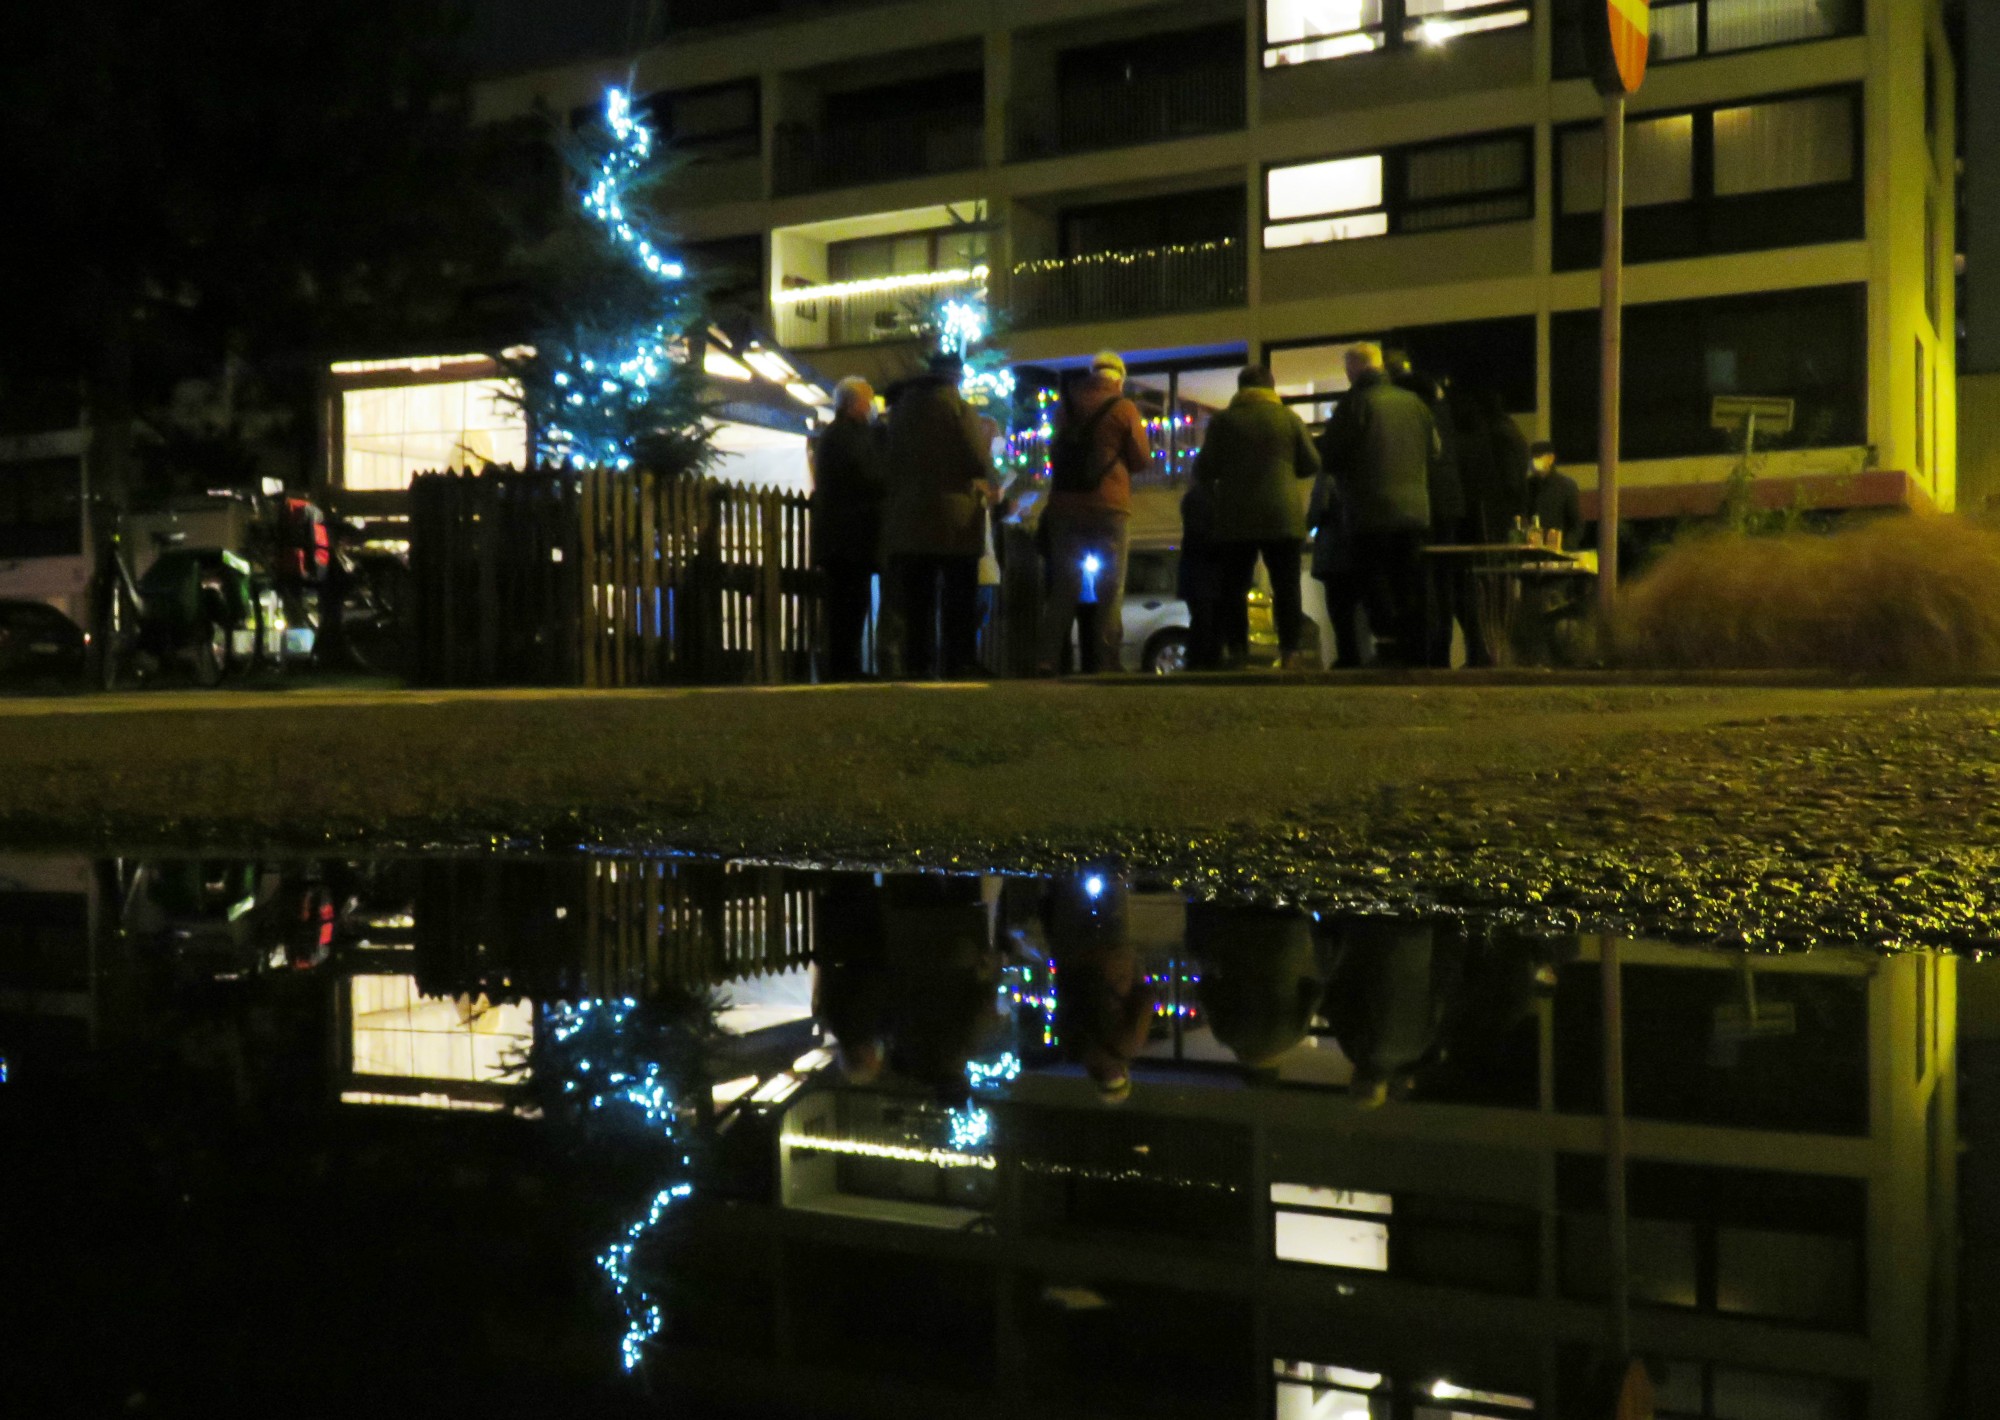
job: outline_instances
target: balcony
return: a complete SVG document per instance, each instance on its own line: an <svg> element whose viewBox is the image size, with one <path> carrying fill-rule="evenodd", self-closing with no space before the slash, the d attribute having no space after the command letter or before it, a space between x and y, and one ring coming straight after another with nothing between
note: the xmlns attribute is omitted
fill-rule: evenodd
<svg viewBox="0 0 2000 1420"><path fill-rule="evenodd" d="M904 116L810 127L797 124L782 126L776 133L774 184L780 196L967 170L985 163L984 110L978 105L946 110L910 113Z"/></svg>
<svg viewBox="0 0 2000 1420"><path fill-rule="evenodd" d="M1225 308L1244 304L1248 298L1245 243L1234 237L1179 245L1099 252L1080 256L1025 262L1012 267L1012 319L1017 326L1029 327L1087 323Z"/></svg>
<svg viewBox="0 0 2000 1420"><path fill-rule="evenodd" d="M777 339L782 346L801 350L865 344L915 338L926 313L937 301L983 294L988 272L984 266L973 269L923 273L792 288L779 292L773 301Z"/></svg>
<svg viewBox="0 0 2000 1420"><path fill-rule="evenodd" d="M1021 161L1240 130L1246 121L1243 27L1238 23L1106 46L1072 50L1057 57L1053 104L1018 96L1011 157Z"/></svg>

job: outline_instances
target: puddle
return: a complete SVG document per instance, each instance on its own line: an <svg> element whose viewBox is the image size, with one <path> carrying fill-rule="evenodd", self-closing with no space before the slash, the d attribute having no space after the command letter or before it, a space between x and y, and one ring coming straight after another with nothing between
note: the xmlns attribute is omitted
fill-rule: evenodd
<svg viewBox="0 0 2000 1420"><path fill-rule="evenodd" d="M1956 1249L1960 1192L1997 1188L1978 1135L1960 1165L1959 979L1992 969L1949 957L1817 950L1774 957L1598 937L1526 938L1439 921L1228 908L1130 888L1108 871L1045 879L844 873L661 857L347 860L0 858L0 1126L7 1139L4 1245L37 1263L12 1290L1 1379L37 1413L208 1413L217 1380L267 1410L432 1403L604 1413L1269 1415L1367 1420L1594 1414L1618 1264L1604 1112L1607 962L1622 996L1625 1264L1633 1345L1654 1367L1661 1415L1783 1420L1951 1413L1962 1288L1980 1322L1990 1251Z"/></svg>

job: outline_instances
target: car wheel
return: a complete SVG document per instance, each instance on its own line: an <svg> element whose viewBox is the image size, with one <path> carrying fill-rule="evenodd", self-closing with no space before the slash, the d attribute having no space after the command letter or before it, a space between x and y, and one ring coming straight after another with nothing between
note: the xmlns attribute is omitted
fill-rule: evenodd
<svg viewBox="0 0 2000 1420"><path fill-rule="evenodd" d="M1147 643L1142 660L1143 668L1149 673L1159 675L1179 674L1188 670L1188 643L1185 631L1175 629L1156 633Z"/></svg>

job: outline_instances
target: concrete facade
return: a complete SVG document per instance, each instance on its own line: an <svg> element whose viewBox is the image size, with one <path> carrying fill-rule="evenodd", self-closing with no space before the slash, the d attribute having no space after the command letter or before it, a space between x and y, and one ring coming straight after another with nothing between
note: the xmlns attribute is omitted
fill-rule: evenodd
<svg viewBox="0 0 2000 1420"><path fill-rule="evenodd" d="M1263 359L1273 349L1467 321L1525 317L1534 321L1534 405L1513 411L1534 434L1562 436L1557 386L1587 382L1553 352L1552 328L1597 306L1596 269L1557 259L1563 129L1597 119L1601 104L1587 80L1557 77L1563 4L1522 0L1523 22L1434 44L1390 41L1375 51L1303 63L1266 64L1267 0L961 0L845 7L693 32L619 63L577 65L493 81L481 87L478 111L497 120L542 105L560 114L594 103L607 83L631 83L642 95L747 81L757 92L760 154L698 166L671 216L691 243L758 237L771 291L827 279L819 268L786 270L788 231L809 226L879 230L883 215L949 207L987 213L990 298L998 309L1014 302L1017 265L1056 256L1069 214L1086 205L1232 188L1242 195L1244 263L1240 297L1166 315L1136 309L1090 322L1014 324L1005 345L1015 362L1056 368L1108 345L1143 358ZM1633 262L1626 278L1629 307L1853 287L1861 300L1859 396L1848 433L1772 448L1752 470L1760 479L1800 481L1822 505L1952 509L1957 501L1954 68L1939 0L1857 0L1774 8L1850 16L1827 37L1657 63L1631 108L1633 121L1704 108L1748 112L1747 100L1837 91L1858 95L1850 181L1860 192L1862 222L1842 238ZM1532 210L1516 220L1277 248L1260 241L1268 167L1514 130L1532 135ZM1151 141L1042 155L1021 136L1053 107L1065 57L1141 37L1200 31L1238 26L1243 64L1241 124ZM813 133L840 93L981 74L980 163L855 185L791 182L776 156L787 134ZM1627 516L1665 516L1713 501L1738 459L1695 431L1696 398L1685 409L1687 453L1626 457ZM874 344L827 347L815 354L823 373L885 375L909 354ZM1764 393L1750 373L1713 375L1708 392ZM1649 351L1628 345L1628 386L1649 379ZM1595 468L1579 460L1571 469L1590 490ZM1697 181L1710 179L1712 156L1696 158ZM1649 209L1635 208L1627 230L1649 222Z"/></svg>

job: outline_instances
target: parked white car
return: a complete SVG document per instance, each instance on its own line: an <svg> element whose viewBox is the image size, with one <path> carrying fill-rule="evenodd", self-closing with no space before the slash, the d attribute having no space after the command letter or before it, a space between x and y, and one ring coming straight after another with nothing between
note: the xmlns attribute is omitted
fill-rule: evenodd
<svg viewBox="0 0 2000 1420"><path fill-rule="evenodd" d="M1179 549L1168 546L1144 546L1130 549L1123 612L1122 669L1133 672L1171 674L1187 670L1190 618L1188 606L1177 592ZM1250 604L1250 659L1253 664L1276 664L1278 653L1267 578L1260 562ZM1309 657L1317 649L1321 666L1332 663L1332 640L1322 588L1308 571L1302 571L1302 601L1309 625L1305 639Z"/></svg>

